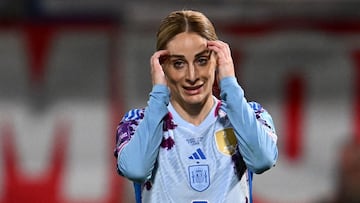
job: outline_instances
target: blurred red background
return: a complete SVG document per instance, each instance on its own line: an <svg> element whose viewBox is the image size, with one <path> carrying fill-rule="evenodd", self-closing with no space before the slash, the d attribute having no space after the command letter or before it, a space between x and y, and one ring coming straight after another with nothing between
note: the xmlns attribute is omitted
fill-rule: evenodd
<svg viewBox="0 0 360 203"><path fill-rule="evenodd" d="M160 19L172 10L185 8L181 1L174 4L159 1L159 9L141 1L123 3L115 1L96 1L71 3L57 0L41 1L19 1L4 1L0 6L0 203L27 202L107 202L134 202L131 184L116 174L115 161L112 153L115 142L115 127L126 109L145 105L151 86L148 60L155 48L155 33ZM230 44L236 65L238 80L245 90L247 99L258 101L272 114L279 138L280 157L276 167L254 179L255 203L296 202L316 202L322 199L331 199L339 195L342 172L353 174L339 166L345 166L342 150L347 142L355 143L354 155L360 139L360 34L360 18L356 9L360 4L334 1L325 5L314 1L296 3L255 1L251 3L244 1L229 1L223 2L211 1L206 3L189 2L185 7L201 10L213 20L220 38ZM359 163L354 158L345 163Z"/></svg>

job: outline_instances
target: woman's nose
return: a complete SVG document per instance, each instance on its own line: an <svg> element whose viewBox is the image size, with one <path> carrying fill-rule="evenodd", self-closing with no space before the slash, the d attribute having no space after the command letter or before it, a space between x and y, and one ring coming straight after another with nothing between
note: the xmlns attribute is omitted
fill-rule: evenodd
<svg viewBox="0 0 360 203"><path fill-rule="evenodd" d="M195 82L197 79L197 72L196 68L193 64L189 64L188 67L187 72L186 79L191 82Z"/></svg>

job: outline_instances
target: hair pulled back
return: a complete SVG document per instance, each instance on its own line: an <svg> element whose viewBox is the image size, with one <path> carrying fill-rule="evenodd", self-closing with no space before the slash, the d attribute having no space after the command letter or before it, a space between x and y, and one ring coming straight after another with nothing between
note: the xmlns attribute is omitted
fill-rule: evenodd
<svg viewBox="0 0 360 203"><path fill-rule="evenodd" d="M178 34L185 32L192 32L197 34L203 37L208 40L217 40L218 38L216 34L215 29L213 25L209 19L203 14L201 12L189 10L183 10L177 11L172 12L165 18L164 18L159 27L157 35L157 40L156 49L159 50L166 49L167 43L174 37Z"/></svg>

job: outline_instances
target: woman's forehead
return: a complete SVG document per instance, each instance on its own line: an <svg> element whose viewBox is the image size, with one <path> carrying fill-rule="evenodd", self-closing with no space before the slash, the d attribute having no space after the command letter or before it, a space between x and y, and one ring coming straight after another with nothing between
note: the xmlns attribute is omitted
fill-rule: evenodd
<svg viewBox="0 0 360 203"><path fill-rule="evenodd" d="M188 33L184 32L177 35L171 40L169 41L167 45L167 49L170 53L170 55L190 55L194 56L206 50L207 50L207 40L201 36L195 33Z"/></svg>

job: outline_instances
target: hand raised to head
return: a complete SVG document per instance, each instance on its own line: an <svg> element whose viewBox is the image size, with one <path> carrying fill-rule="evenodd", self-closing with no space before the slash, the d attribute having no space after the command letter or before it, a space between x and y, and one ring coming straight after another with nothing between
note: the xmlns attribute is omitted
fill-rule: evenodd
<svg viewBox="0 0 360 203"><path fill-rule="evenodd" d="M214 51L216 53L217 61L217 65L218 79L220 80L225 77L231 76L235 76L234 64L233 61L230 48L228 44L219 40L215 41L208 41L207 45L209 49L210 50Z"/></svg>
<svg viewBox="0 0 360 203"><path fill-rule="evenodd" d="M157 84L161 84L166 85L167 83L164 71L163 72L162 62L163 64L162 58L167 56L169 52L166 50L161 50L156 52L152 55L150 60L151 68L152 83L153 85Z"/></svg>

